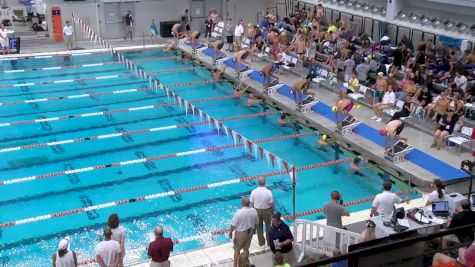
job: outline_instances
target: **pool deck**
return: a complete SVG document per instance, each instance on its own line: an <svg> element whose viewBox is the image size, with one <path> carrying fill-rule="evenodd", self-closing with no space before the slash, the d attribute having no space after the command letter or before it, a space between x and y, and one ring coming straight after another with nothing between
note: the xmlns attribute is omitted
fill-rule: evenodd
<svg viewBox="0 0 475 267"><path fill-rule="evenodd" d="M337 143L341 145L346 149L356 151L371 160L377 163L381 168L402 180L413 184L423 191L427 191L433 180L441 177L409 161L397 164L384 159L384 151L382 147L368 139L357 134L353 134L345 137L340 134L336 133L336 125L333 121L315 112L303 113L296 111L294 101L286 96L280 94L276 94L271 96L264 93L262 84L254 80L250 79L243 83L250 85L249 90L263 98L266 103L279 108L283 111L291 114L300 121L316 129L321 133L326 133L334 137ZM459 170L461 160L473 158L470 152L462 150L460 154L454 149L450 151L444 150L437 150L430 148L433 138L432 136L417 129L410 126L406 126L403 132L403 136L409 137L409 143L414 147L429 155L442 161ZM376 129L384 127L385 123L376 121L369 119L374 113L367 107L364 106L359 109L353 109L352 113L358 120ZM336 93L325 87L322 86L316 89L317 99L321 102L325 103L330 106L337 102L338 98ZM278 76L280 82L292 86L297 80L305 77L307 70L305 69L299 74L294 72L284 71L284 73ZM192 56L201 61L209 68L213 68L211 64L211 58L207 56ZM228 67L225 72L226 79L235 80L235 73L233 69ZM261 70L264 65L269 63L265 61L257 61L252 64L253 69L257 70ZM180 49L191 55L191 48L187 46L180 46ZM461 182L464 179L451 179L445 182L448 184ZM227 55L232 57L232 53Z"/></svg>

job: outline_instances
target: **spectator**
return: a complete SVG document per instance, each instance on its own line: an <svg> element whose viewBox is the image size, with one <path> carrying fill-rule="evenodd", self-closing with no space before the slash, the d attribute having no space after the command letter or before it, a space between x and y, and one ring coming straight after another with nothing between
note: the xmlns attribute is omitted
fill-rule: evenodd
<svg viewBox="0 0 475 267"><path fill-rule="evenodd" d="M447 91L443 91L436 100L434 105L430 105L427 110L426 118L427 120L432 117L431 116L432 111L435 111L435 115L433 119L435 119L435 124L437 124L443 116L447 113L449 105L449 101L447 97Z"/></svg>
<svg viewBox="0 0 475 267"><path fill-rule="evenodd" d="M373 106L373 110L375 114L371 119L381 123L382 120L382 115L384 111L385 110L393 107L395 102L395 94L393 90L392 86L388 86L387 91L384 95L382 101L382 102L374 104Z"/></svg>
<svg viewBox="0 0 475 267"><path fill-rule="evenodd" d="M457 72L454 81L455 85L456 83L457 88L459 88L463 90L465 92L467 84L467 78L459 72Z"/></svg>
<svg viewBox="0 0 475 267"><path fill-rule="evenodd" d="M257 233L258 238L259 246L264 246L267 240L267 245L270 246L269 232L270 232L272 214L274 213L274 201L272 193L265 185L265 177L261 175L258 179L259 188L252 190L250 197L250 207L255 208L258 216ZM263 224L265 224L266 231L265 240L264 237Z"/></svg>
<svg viewBox="0 0 475 267"><path fill-rule="evenodd" d="M466 65L474 65L475 63L475 51L471 51L467 49L467 50L464 51L464 55L463 58L462 63Z"/></svg>
<svg viewBox="0 0 475 267"><path fill-rule="evenodd" d="M152 22L150 26L151 38L151 42L158 37L159 32L154 20L153 18L152 21Z"/></svg>
<svg viewBox="0 0 475 267"><path fill-rule="evenodd" d="M331 267L348 267L348 261L346 260L341 260L343 261L333 262L331 265ZM341 256L342 254L341 250L338 248L336 248L332 250L332 256L335 257Z"/></svg>
<svg viewBox="0 0 475 267"><path fill-rule="evenodd" d="M347 59L343 62L345 68L344 75L344 81L347 82L348 82L354 70L355 66L354 56L352 55Z"/></svg>
<svg viewBox="0 0 475 267"><path fill-rule="evenodd" d="M227 48L225 51L233 52L234 51L233 40L233 26L231 18L228 18L227 21L224 26L224 35L226 39L227 47Z"/></svg>
<svg viewBox="0 0 475 267"><path fill-rule="evenodd" d="M370 70L370 65L368 65L368 57L365 57L362 63L357 66L356 69L357 76L360 83L364 85L367 85L368 74Z"/></svg>
<svg viewBox="0 0 475 267"><path fill-rule="evenodd" d="M389 181L385 181L383 185L383 192L377 195L374 199L372 205L370 217L377 215L383 216L387 216L391 215L394 209L394 204L398 204L403 201L395 194L391 192L392 183ZM409 203L409 199L405 199L404 201Z"/></svg>
<svg viewBox="0 0 475 267"><path fill-rule="evenodd" d="M426 206L431 205L432 202L439 201L448 201L449 197L448 196L445 192L443 184L441 180L437 179L435 179L431 185L431 188L436 189L428 195L428 199L426 203Z"/></svg>
<svg viewBox="0 0 475 267"><path fill-rule="evenodd" d="M442 144L445 139L445 137L452 134L456 125L459 120L458 115L455 114L454 110L450 109L447 114L443 115L440 119L438 123L439 125L437 129L434 134L434 141L432 145L431 144L431 148L435 148L438 150L440 150Z"/></svg>
<svg viewBox="0 0 475 267"><path fill-rule="evenodd" d="M66 24L63 29L63 32L65 39L66 46L67 50L72 50L73 48L73 38L74 30L72 26L71 26L69 21L66 21Z"/></svg>
<svg viewBox="0 0 475 267"><path fill-rule="evenodd" d="M111 239L112 235L112 230L108 225L103 229L104 241L99 242L96 246L96 260L100 267L114 267L120 264L121 255L121 251L119 242Z"/></svg>
<svg viewBox="0 0 475 267"><path fill-rule="evenodd" d="M268 24L269 29L270 28L274 28L275 24L277 20L277 19L273 11L274 10L269 10L266 15L265 18Z"/></svg>
<svg viewBox="0 0 475 267"><path fill-rule="evenodd" d="M365 225L365 230L363 231L358 239L358 243L361 243L369 241L376 239L375 228L376 230L376 225L372 220L368 220Z"/></svg>
<svg viewBox="0 0 475 267"><path fill-rule="evenodd" d="M327 220L327 225L330 226L338 228L343 229L342 220L342 216L350 216L350 214L347 208L343 206L342 207L342 202L340 198L340 194L338 191L334 191L332 192L331 193L331 201L325 204L323 208L323 210L326 216Z"/></svg>
<svg viewBox="0 0 475 267"><path fill-rule="evenodd" d="M376 101L381 101L381 99L387 90L388 88L388 82L384 77L384 73L382 72L378 72L376 80L376 82L373 87L373 92L368 97L368 103L372 104L375 102L373 98L376 98Z"/></svg>
<svg viewBox="0 0 475 267"><path fill-rule="evenodd" d="M270 242L271 250L274 254L278 252L283 253L285 262L289 262L291 266L295 262L292 248L293 236L288 225L281 220L281 213L274 213L272 220L272 226L270 232L270 238L272 242Z"/></svg>
<svg viewBox="0 0 475 267"><path fill-rule="evenodd" d="M286 263L284 260L284 256L281 252L277 251L274 255L273 262L274 260L275 267L291 267L290 264Z"/></svg>
<svg viewBox="0 0 475 267"><path fill-rule="evenodd" d="M403 105L400 111L395 112L390 120L390 121L395 120L400 120L398 119L409 117L412 112L413 108L414 108L411 95L409 94L407 94Z"/></svg>
<svg viewBox="0 0 475 267"><path fill-rule="evenodd" d="M58 247L58 252L54 253L53 256L53 267L77 267L78 265L76 254L75 252L69 249L69 238L65 238L60 241Z"/></svg>
<svg viewBox="0 0 475 267"><path fill-rule="evenodd" d="M112 231L112 235L111 239L115 241L119 242L121 251L122 251L119 263L119 266L122 267L123 265L123 258L125 254L125 229L124 227L120 225L120 221L118 215L116 213L109 215L108 221L108 225L111 229Z"/></svg>
<svg viewBox="0 0 475 267"><path fill-rule="evenodd" d="M471 210L471 202L467 199L465 199L460 202L460 206L461 210L453 215L454 216L449 217L447 224L447 228L455 228L467 225L475 224L475 212ZM472 228L458 231L455 235L460 243L469 244L474 243L474 232Z"/></svg>
<svg viewBox="0 0 475 267"><path fill-rule="evenodd" d="M349 81L348 82L348 87L346 91L347 94L353 93L357 92L360 86L359 81L355 72L351 76ZM345 93L345 90L342 90L341 93ZM342 97L340 94L340 98L342 99Z"/></svg>
<svg viewBox="0 0 475 267"><path fill-rule="evenodd" d="M173 251L173 241L169 238L163 236L163 227L156 227L154 230L155 240L149 244L148 251L148 256L151 260L151 267L169 267L170 265L169 257L171 252Z"/></svg>
<svg viewBox="0 0 475 267"><path fill-rule="evenodd" d="M463 248L463 247L458 249L458 257L459 258L455 259L442 253L437 253L433 256L432 267L473 267L475 263L475 248L472 244L469 248Z"/></svg>
<svg viewBox="0 0 475 267"><path fill-rule="evenodd" d="M133 28L134 20L132 16L131 10L128 10L126 14L124 15L125 25L125 35L123 36L124 40L127 40L127 37L131 36L130 37L131 41L133 38Z"/></svg>
<svg viewBox="0 0 475 267"><path fill-rule="evenodd" d="M6 30L4 25L2 24L0 24L0 44L2 48L3 55L8 54L9 52L9 43L8 34L8 30Z"/></svg>
<svg viewBox="0 0 475 267"><path fill-rule="evenodd" d="M238 24L235 26L234 33L234 39L236 43L236 47L238 51L242 49L241 48L242 38L245 31L243 25L242 19L240 19Z"/></svg>
<svg viewBox="0 0 475 267"><path fill-rule="evenodd" d="M203 37L207 38L211 38L211 34L213 26L213 21L210 15L209 15L204 22L205 24L205 36Z"/></svg>
<svg viewBox="0 0 475 267"><path fill-rule="evenodd" d="M237 211L234 215L231 222L231 226L229 230L229 237L232 238L233 236L233 232L235 232L233 243L234 243L234 251L233 266L236 267L238 266L238 260L241 249L248 258L249 254L249 248L251 243L252 237L255 231L256 226L258 223L258 215L255 209L250 207L250 200L247 198L242 198L241 202L242 208Z"/></svg>

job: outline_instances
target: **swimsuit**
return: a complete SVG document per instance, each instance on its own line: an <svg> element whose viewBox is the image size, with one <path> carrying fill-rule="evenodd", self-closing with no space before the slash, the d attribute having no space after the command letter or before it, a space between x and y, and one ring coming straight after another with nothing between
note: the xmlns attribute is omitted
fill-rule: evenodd
<svg viewBox="0 0 475 267"><path fill-rule="evenodd" d="M396 129L395 133L396 135L400 135L400 134L404 128L404 123L400 123L402 124Z"/></svg>
<svg viewBox="0 0 475 267"><path fill-rule="evenodd" d="M354 103L350 101L350 103L346 106L344 106L346 107L342 110L345 111L348 113L351 111L354 105Z"/></svg>

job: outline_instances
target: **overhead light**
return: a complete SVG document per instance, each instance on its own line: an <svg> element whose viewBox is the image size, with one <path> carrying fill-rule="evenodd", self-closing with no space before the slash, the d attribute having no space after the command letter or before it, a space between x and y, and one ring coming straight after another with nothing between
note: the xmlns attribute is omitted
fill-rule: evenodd
<svg viewBox="0 0 475 267"><path fill-rule="evenodd" d="M402 21L408 20L408 16L406 12L402 11L400 11L397 16L400 20L404 20Z"/></svg>
<svg viewBox="0 0 475 267"><path fill-rule="evenodd" d="M346 3L346 7L348 8L352 8L353 7L355 2L353 1L349 1Z"/></svg>
<svg viewBox="0 0 475 267"><path fill-rule="evenodd" d="M412 23L416 22L419 18L419 15L415 14L416 13L411 13L409 16L409 21L413 22Z"/></svg>
<svg viewBox="0 0 475 267"><path fill-rule="evenodd" d="M443 21L444 29L448 31L453 29L455 25L454 22L451 21L447 19L446 19Z"/></svg>
<svg viewBox="0 0 475 267"><path fill-rule="evenodd" d="M380 11L379 7L375 6L372 6L371 11L373 14L378 14Z"/></svg>
<svg viewBox="0 0 475 267"><path fill-rule="evenodd" d="M359 2L355 2L354 7L357 11L358 10L362 9L362 4Z"/></svg>
<svg viewBox="0 0 475 267"><path fill-rule="evenodd" d="M337 4L338 2L338 0L331 0L332 5L333 4Z"/></svg>
<svg viewBox="0 0 475 267"><path fill-rule="evenodd" d="M386 11L387 11L385 7L381 7L380 11L380 15L385 16L386 16Z"/></svg>
<svg viewBox="0 0 475 267"><path fill-rule="evenodd" d="M428 25L430 22L430 18L424 15L421 15L419 18L419 20L421 24L421 25L425 26L423 25Z"/></svg>
<svg viewBox="0 0 475 267"><path fill-rule="evenodd" d="M442 20L437 17L432 17L431 20L430 19L433 28L438 28L442 27Z"/></svg>
<svg viewBox="0 0 475 267"><path fill-rule="evenodd" d="M459 33L463 33L467 32L467 31L469 28L468 24L462 22L458 22L456 25L457 32Z"/></svg>
<svg viewBox="0 0 475 267"><path fill-rule="evenodd" d="M338 3L339 6L344 6L345 5L347 1L345 0L340 0Z"/></svg>
<svg viewBox="0 0 475 267"><path fill-rule="evenodd" d="M363 10L366 12L370 11L371 10L371 6L369 4L365 3L363 6Z"/></svg>

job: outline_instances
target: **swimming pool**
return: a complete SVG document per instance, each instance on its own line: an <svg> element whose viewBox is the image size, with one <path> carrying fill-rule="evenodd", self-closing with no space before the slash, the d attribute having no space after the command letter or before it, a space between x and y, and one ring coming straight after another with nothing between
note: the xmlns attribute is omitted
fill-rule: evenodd
<svg viewBox="0 0 475 267"><path fill-rule="evenodd" d="M134 76L110 55L105 53L90 55L2 61L0 88L0 155L4 159L0 163L0 180L4 182L0 187L0 224L48 214L187 188L275 171L276 167L247 153L242 147L214 150L210 152L180 156L117 166L112 163L125 162L157 156L233 144L233 139L205 124L198 124L200 117L188 114L162 91L151 90L148 82ZM256 186L254 180L116 206L1 228L0 235L1 248L0 266L47 266L60 239L69 234L72 240L72 249L77 251L80 262L94 257L94 246L101 238L101 230L111 213L119 213L122 225L127 229L126 252L126 263L146 259L144 247L150 241L152 229L157 225L164 226L166 234L177 240L226 228L242 197L248 195ZM281 126L276 123L279 112L263 105L247 107L244 99L230 99L233 87L229 82L176 86L176 84L212 80L209 71L198 65L173 59L174 52L165 53L161 50L126 52L126 56L165 85L170 85L170 89L216 119L248 115L241 119L225 120L225 125L251 140L291 135L297 132L310 134L298 137L266 142L259 145L290 163L300 166L354 156L351 152L341 149L337 154L331 147L324 151L315 148L316 134L302 125ZM323 206L332 190L340 190L345 201L361 199L380 193L382 182L390 177L378 169L363 170L365 177L351 175L346 164L298 172L296 212L305 211ZM286 215L292 214L292 187L288 174L269 177L267 183L274 193L276 209ZM175 253L228 241L224 234L176 244ZM352 211L368 208L370 203L350 207ZM321 214L306 216L307 220L321 218ZM404 189L404 184L397 183L394 190ZM108 166L105 168L88 168L94 166ZM183 69L175 72L166 71L172 69ZM56 66L70 66L60 70ZM161 127L159 131L146 131ZM70 171L84 169L79 173Z"/></svg>

